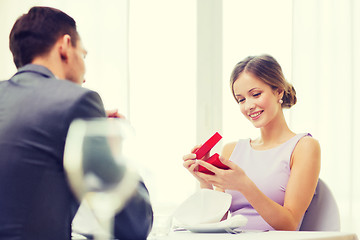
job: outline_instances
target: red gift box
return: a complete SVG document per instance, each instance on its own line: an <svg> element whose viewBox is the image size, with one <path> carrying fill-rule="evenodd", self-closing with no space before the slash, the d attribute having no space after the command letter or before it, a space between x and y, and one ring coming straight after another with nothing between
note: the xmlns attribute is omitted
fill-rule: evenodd
<svg viewBox="0 0 360 240"><path fill-rule="evenodd" d="M220 140L223 137L217 132L208 140L195 152L196 156L196 159L200 159L204 157ZM219 158L219 154L216 153L210 157L206 160L205 159L206 162L211 164L216 167L223 169L229 169L229 167L225 165L221 162ZM206 168L202 166L199 166L198 171L201 172L208 174L212 174L213 175L214 173L210 171Z"/></svg>
<svg viewBox="0 0 360 240"><path fill-rule="evenodd" d="M204 157L220 140L223 137L217 132L209 139L195 152L196 154L196 159L200 159Z"/></svg>
<svg viewBox="0 0 360 240"><path fill-rule="evenodd" d="M211 157L206 160L207 163L209 163L218 168L226 170L230 168L229 167L225 165L221 162L219 158L219 154L215 153L215 154L211 156ZM204 167L199 165L198 171L204 173L213 175L214 173L209 170L208 169Z"/></svg>

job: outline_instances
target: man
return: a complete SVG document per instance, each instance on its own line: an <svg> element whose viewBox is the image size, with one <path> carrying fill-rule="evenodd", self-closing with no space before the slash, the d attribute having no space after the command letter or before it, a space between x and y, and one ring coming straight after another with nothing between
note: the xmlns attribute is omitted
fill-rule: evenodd
<svg viewBox="0 0 360 240"><path fill-rule="evenodd" d="M4 240L9 239L37 239L57 239L62 240L71 238L71 223L79 204L71 192L65 177L63 162L64 145L70 123L76 118L106 117L105 111L101 100L98 94L80 86L84 81L84 75L85 71L84 60L86 53L76 29L76 23L71 17L56 9L44 7L34 7L16 21L10 33L10 47L18 71L10 80L0 82L0 239ZM153 215L147 190L143 182L140 182L136 193L123 210L115 216L114 234L117 239L146 239L151 228ZM111 115L118 115L112 111Z"/></svg>

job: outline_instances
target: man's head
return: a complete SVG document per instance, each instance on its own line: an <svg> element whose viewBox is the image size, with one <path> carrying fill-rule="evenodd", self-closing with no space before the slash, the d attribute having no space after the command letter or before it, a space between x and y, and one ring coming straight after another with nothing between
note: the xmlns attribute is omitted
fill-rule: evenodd
<svg viewBox="0 0 360 240"><path fill-rule="evenodd" d="M31 62L36 57L47 53L53 46L59 38L66 34L70 35L72 45L75 46L79 37L77 31L74 19L57 9L46 7L32 7L27 14L25 14L18 18L13 27L10 34L10 49L13 54L15 66L19 68Z"/></svg>
<svg viewBox="0 0 360 240"><path fill-rule="evenodd" d="M82 58L87 54L83 47L76 27L76 23L74 19L60 10L48 7L33 7L28 12L17 19L10 33L10 49L13 55L14 62L17 68L19 68L27 64L32 63L39 58L46 58L48 65L54 66L51 70L59 77L72 81L79 84L83 83L83 77L85 70L84 63ZM51 54L53 50L57 54Z"/></svg>

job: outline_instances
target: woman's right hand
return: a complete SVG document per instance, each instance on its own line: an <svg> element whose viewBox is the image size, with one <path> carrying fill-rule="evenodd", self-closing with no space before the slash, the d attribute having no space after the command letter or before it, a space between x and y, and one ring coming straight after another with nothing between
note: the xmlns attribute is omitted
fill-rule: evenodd
<svg viewBox="0 0 360 240"><path fill-rule="evenodd" d="M196 173L198 171L198 167L199 165L197 162L196 156L195 152L201 147L201 145L197 145L192 149L190 154L184 155L183 158L184 161L183 166L199 181L201 189L202 188L204 188L213 189L213 188L212 184L209 183L203 179L199 177ZM209 158L209 153L208 153L200 160L204 160Z"/></svg>

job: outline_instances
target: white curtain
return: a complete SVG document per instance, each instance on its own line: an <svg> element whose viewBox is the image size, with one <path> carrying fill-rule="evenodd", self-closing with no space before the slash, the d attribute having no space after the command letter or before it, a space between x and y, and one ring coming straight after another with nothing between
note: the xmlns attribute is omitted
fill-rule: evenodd
<svg viewBox="0 0 360 240"><path fill-rule="evenodd" d="M150 196L156 211L171 211L187 197L196 190L195 179L186 170L183 166L182 156L190 151L196 143L196 22L196 1L192 0L131 0L129 9L130 17L129 45L130 59L130 97L131 121L136 130L139 147L137 155L143 176L150 192Z"/></svg>
<svg viewBox="0 0 360 240"><path fill-rule="evenodd" d="M330 186L340 208L342 230L355 232L360 230L360 173L360 143L359 138L360 130L359 126L360 114L360 67L360 42L360 1L356 0L293 0L293 30L292 63L292 81L298 93L299 102L290 113L291 124L292 128L299 132L308 131L319 140L322 148L322 167L320 176Z"/></svg>
<svg viewBox="0 0 360 240"><path fill-rule="evenodd" d="M9 78L15 73L16 69L12 61L12 57L9 47L9 33L16 19L23 14L27 12L33 6L46 6L58 8L73 17L77 23L78 29L84 45L88 52L86 59L87 72L85 76L86 80L85 87L98 91L102 97L106 108L119 108L123 114L129 115L128 74L128 0L107 0L100 2L96 0L78 0L74 1L68 0L0 0L0 18L1 22L0 27L1 32L0 39L0 80L4 80Z"/></svg>
<svg viewBox="0 0 360 240"><path fill-rule="evenodd" d="M0 80L9 79L16 71L9 48L8 36L15 21L19 16L25 13L33 6L39 5L57 8L67 13L75 19L84 45L88 52L86 59L86 82L83 86L99 92L107 109L116 108L130 120L136 130L139 147L137 154L137 165L149 189L151 198L155 205L159 202L172 208L196 190L195 180L182 166L182 155L187 154L196 143L196 57L196 1L190 0L155 0L151 1L143 0L106 0L102 1L94 0L0 0L0 53Z"/></svg>

